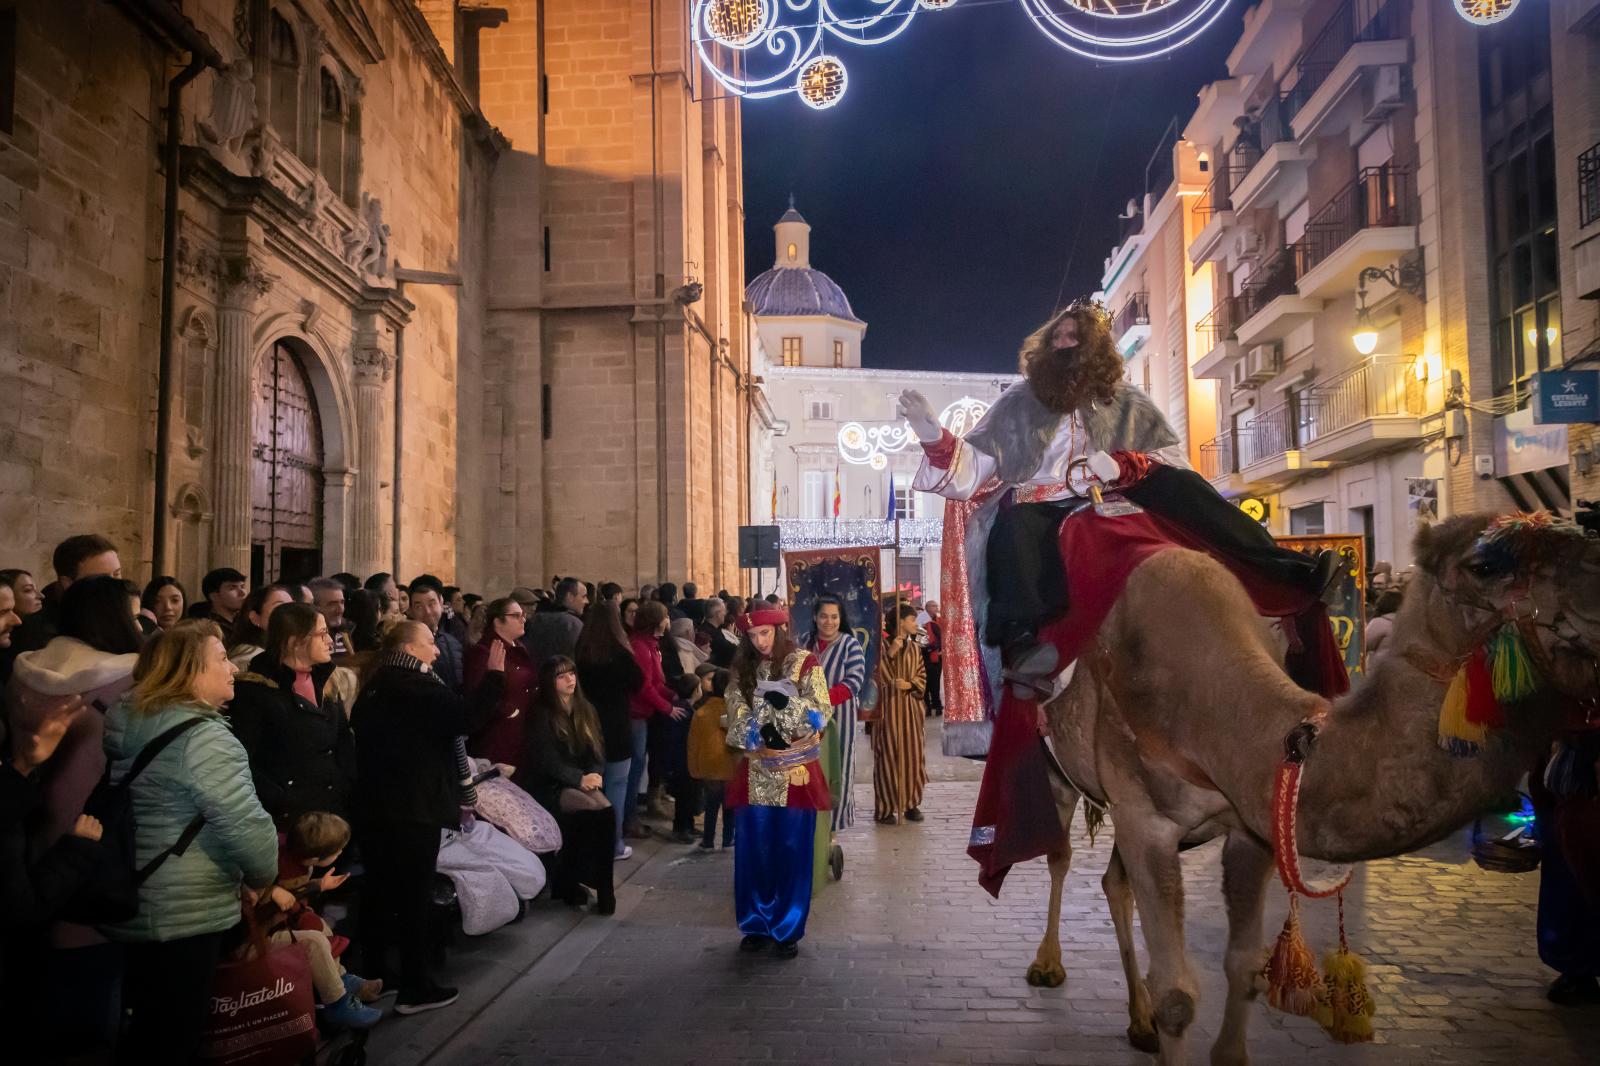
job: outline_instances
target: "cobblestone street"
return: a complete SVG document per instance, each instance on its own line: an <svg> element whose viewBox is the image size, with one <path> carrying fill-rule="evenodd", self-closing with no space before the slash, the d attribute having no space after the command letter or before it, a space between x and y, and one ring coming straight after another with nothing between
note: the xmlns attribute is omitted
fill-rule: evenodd
<svg viewBox="0 0 1600 1066"><path fill-rule="evenodd" d="M1125 1043L1125 992L1110 921L1098 885L1109 843L1104 835L1092 849L1080 831L1062 917L1067 983L1058 989L1032 989L1023 980L1042 928L1048 881L1042 860L1014 871L999 902L981 892L963 850L980 766L937 757L936 729L930 729L930 785L925 824L876 827L870 820L871 789L857 790L859 824L846 836L847 874L817 899L800 959L790 963L737 954L730 898L731 854L661 845L618 868L628 875L615 921L605 923L541 903L529 919L458 952L452 967L463 980L463 1003L420 1019L390 1019L373 1034L374 1063L689 1064L807 1061L830 1063L1024 1063L1105 1066L1154 1062ZM1471 864L1463 835L1414 857L1372 864L1357 877L1350 916L1352 942L1369 962L1379 1007L1377 1044L1353 1047L1334 1046L1314 1023L1258 1007L1251 1035L1255 1063L1539 1063L1546 1066L1591 1062L1600 1034L1600 1010L1554 1009L1542 996L1550 975L1535 958L1533 929L1537 876L1492 875ZM1190 944L1204 984L1192 1061L1205 1062L1218 1025L1223 989L1219 971L1224 935L1217 845L1185 856ZM1307 940L1319 951L1334 937L1332 903L1307 907ZM1284 897L1274 892L1267 920L1271 935L1282 925Z"/></svg>

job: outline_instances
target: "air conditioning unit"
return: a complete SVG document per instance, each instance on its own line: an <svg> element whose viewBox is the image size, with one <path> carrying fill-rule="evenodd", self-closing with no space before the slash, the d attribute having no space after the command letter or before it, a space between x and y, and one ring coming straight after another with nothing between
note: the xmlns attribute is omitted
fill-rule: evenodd
<svg viewBox="0 0 1600 1066"><path fill-rule="evenodd" d="M1242 390L1252 389L1255 385L1249 380L1246 370L1246 362L1242 358L1231 362L1229 373L1229 378L1231 390L1236 393Z"/></svg>
<svg viewBox="0 0 1600 1066"><path fill-rule="evenodd" d="M1382 121L1402 106L1404 89L1403 68L1398 65L1387 65L1378 67L1371 83L1370 102L1363 118L1370 122Z"/></svg>
<svg viewBox="0 0 1600 1066"><path fill-rule="evenodd" d="M1241 361L1243 380L1253 384L1264 383L1276 375L1280 369L1279 350L1277 344L1267 344L1250 347Z"/></svg>

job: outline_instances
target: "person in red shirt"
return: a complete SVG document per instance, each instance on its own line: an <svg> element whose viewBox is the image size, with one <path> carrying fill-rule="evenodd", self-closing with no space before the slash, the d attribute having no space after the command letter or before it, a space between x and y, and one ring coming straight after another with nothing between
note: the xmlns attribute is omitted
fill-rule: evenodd
<svg viewBox="0 0 1600 1066"><path fill-rule="evenodd" d="M516 599L505 597L493 601L487 606L485 632L480 641L467 649L464 656L465 691L474 693L488 671L489 651L496 642L505 646L504 682L498 703L489 722L467 740L469 754L502 766L502 773L509 778L525 761L529 714L533 701L537 669L521 639L525 628L525 611Z"/></svg>
<svg viewBox="0 0 1600 1066"><path fill-rule="evenodd" d="M667 715L675 719L682 719L687 713L679 704L676 694L667 686L660 651L660 638L669 630L668 608L658 600L647 600L639 605L629 636L633 654L643 676L641 684L630 696L629 706L633 744L624 814L625 836L644 836L638 820L638 796L644 773L648 748L648 727L650 719L658 715Z"/></svg>

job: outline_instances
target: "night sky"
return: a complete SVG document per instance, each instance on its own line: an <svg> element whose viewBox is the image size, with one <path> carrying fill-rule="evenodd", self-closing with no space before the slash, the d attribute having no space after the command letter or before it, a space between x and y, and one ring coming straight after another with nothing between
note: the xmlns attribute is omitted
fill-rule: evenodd
<svg viewBox="0 0 1600 1066"><path fill-rule="evenodd" d="M862 361L876 368L1014 371L1018 344L1058 303L1097 289L1102 265L1118 236L1117 217L1129 198L1143 195L1145 166L1171 118L1188 119L1198 87L1225 74L1225 56L1239 35L1244 1L1194 41L1173 55L1140 63L1098 65L1056 47L1026 19L1020 4L984 4L919 14L905 35L874 48L839 44L830 50L848 66L848 91L834 108L817 112L789 96L744 104L746 255L750 278L773 265L773 225L793 191L798 209L812 226L812 262L842 286L858 316L869 322Z"/></svg>

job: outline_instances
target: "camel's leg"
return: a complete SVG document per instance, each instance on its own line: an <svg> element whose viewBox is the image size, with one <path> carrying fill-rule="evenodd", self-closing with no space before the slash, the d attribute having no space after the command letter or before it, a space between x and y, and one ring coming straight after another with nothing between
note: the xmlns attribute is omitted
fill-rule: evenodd
<svg viewBox="0 0 1600 1066"><path fill-rule="evenodd" d="M1149 986L1153 1009L1152 1017L1159 1039L1162 1066L1183 1066L1187 1061L1186 1032L1194 1019L1199 998L1198 987L1187 957L1184 933L1184 898L1177 830L1149 808L1137 810L1124 807L1118 823L1118 848L1129 873L1150 959Z"/></svg>
<svg viewBox="0 0 1600 1066"><path fill-rule="evenodd" d="M1247 1033L1251 1003L1257 995L1259 977L1263 964L1263 906L1273 864L1272 853L1243 831L1235 831L1227 837L1223 855L1223 887L1228 919L1228 943L1225 956L1225 969L1228 991L1221 1030L1211 1053L1212 1066L1244 1066L1248 1062Z"/></svg>
<svg viewBox="0 0 1600 1066"><path fill-rule="evenodd" d="M1047 858L1051 883L1046 930L1033 962L1027 970L1027 981L1031 986L1058 987L1065 979L1059 936L1059 927L1064 881L1069 870L1072 852L1070 842L1064 839L1059 850L1050 853Z"/></svg>
<svg viewBox="0 0 1600 1066"><path fill-rule="evenodd" d="M1159 1046L1153 1023L1150 997L1143 975L1139 969L1133 934L1134 901L1131 884L1119 850L1114 845L1107 869L1102 879L1102 888L1110 910L1128 991L1130 1024L1127 1031L1128 1040L1135 1048L1148 1053L1157 1053Z"/></svg>

